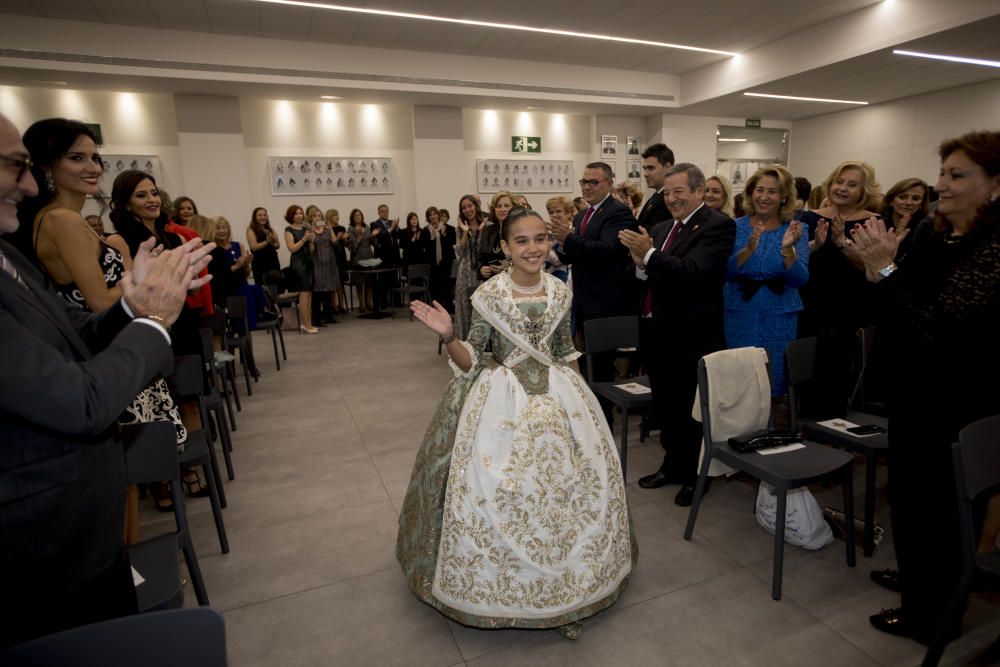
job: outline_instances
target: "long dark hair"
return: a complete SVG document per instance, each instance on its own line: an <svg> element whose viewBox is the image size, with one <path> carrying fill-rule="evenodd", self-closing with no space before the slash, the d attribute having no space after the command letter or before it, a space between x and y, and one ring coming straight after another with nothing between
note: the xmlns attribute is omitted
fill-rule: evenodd
<svg viewBox="0 0 1000 667"><path fill-rule="evenodd" d="M117 176L112 186L110 218L116 230L125 240L133 257L137 253L139 245L151 236L155 236L158 243L170 248L180 245L180 239L176 235L168 233L165 228L169 220L161 205L160 215L154 224L154 232L150 231L137 216L127 208L133 194L142 181L147 179L157 186L154 177L146 172L138 170L125 170Z"/></svg>
<svg viewBox="0 0 1000 667"><path fill-rule="evenodd" d="M482 210L480 200L475 196L471 194L467 194L460 198L458 206L458 220L468 223L471 221L466 219L462 212L463 207L466 200L470 201L475 206L475 214L477 223L482 224L484 221L485 215Z"/></svg>
<svg viewBox="0 0 1000 667"><path fill-rule="evenodd" d="M274 231L270 224L269 215L268 216L268 220L263 224L257 223L257 213L262 210L267 213L266 207L257 207L252 211L249 227L254 233L258 243L266 238L266 230L270 230L274 235Z"/></svg>
<svg viewBox="0 0 1000 667"><path fill-rule="evenodd" d="M97 144L97 136L89 127L81 122L64 118L48 118L33 123L24 134L23 142L28 151L33 164L31 172L39 186L39 192L36 196L24 199L17 207L17 213L20 224L18 230L11 239L23 254L38 265L38 259L34 248L33 237L34 222L40 210L52 202L56 195L55 189L47 187L51 178L48 174L81 136L89 137ZM96 198L100 204L102 215L104 210L104 198L99 194Z"/></svg>

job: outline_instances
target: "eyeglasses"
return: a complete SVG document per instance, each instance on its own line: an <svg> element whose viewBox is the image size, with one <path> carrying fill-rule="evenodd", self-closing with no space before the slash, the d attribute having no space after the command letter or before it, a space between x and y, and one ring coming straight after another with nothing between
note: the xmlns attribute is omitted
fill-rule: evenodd
<svg viewBox="0 0 1000 667"><path fill-rule="evenodd" d="M590 187L595 187L601 183L605 181L611 179L581 179L578 181L581 187L589 186Z"/></svg>
<svg viewBox="0 0 1000 667"><path fill-rule="evenodd" d="M15 157L4 155L0 155L0 160L1 160L11 165L17 169L17 174L16 181L20 181L24 174L35 164L29 159Z"/></svg>

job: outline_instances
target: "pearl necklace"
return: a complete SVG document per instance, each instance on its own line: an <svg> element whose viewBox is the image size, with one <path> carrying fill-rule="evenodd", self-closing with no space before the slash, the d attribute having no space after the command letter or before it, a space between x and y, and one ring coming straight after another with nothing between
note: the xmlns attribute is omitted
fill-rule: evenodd
<svg viewBox="0 0 1000 667"><path fill-rule="evenodd" d="M542 293L544 289L544 281L540 278L537 284L530 286L524 286L518 283L511 278L511 282L515 290L526 295L534 295Z"/></svg>

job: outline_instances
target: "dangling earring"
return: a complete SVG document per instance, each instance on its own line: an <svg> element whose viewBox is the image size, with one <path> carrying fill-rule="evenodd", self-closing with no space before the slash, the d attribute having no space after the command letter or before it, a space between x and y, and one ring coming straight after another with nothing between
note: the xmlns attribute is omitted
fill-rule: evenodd
<svg viewBox="0 0 1000 667"><path fill-rule="evenodd" d="M46 187L49 192L54 194L56 190L55 184L53 179L51 173L45 171L45 183Z"/></svg>

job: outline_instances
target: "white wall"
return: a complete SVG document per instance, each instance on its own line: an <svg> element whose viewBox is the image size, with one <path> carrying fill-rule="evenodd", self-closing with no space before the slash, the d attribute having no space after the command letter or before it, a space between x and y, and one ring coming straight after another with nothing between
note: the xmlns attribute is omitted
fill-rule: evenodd
<svg viewBox="0 0 1000 667"><path fill-rule="evenodd" d="M707 176L716 173L716 164L718 145L716 138L717 127L721 125L738 126L743 124L743 119L705 116L690 116L675 114L662 114L661 140L673 150L677 163L686 162L696 164ZM766 121L762 124L764 128L790 128L793 124L788 121ZM793 129L791 136L796 134Z"/></svg>
<svg viewBox="0 0 1000 667"><path fill-rule="evenodd" d="M807 177L815 184L823 181L837 164L846 160L863 160L872 163L884 193L896 182L906 177L920 177L932 184L936 181L939 164L936 147L944 140L977 129L1000 130L1000 79L794 122L792 145L790 164L793 173Z"/></svg>

